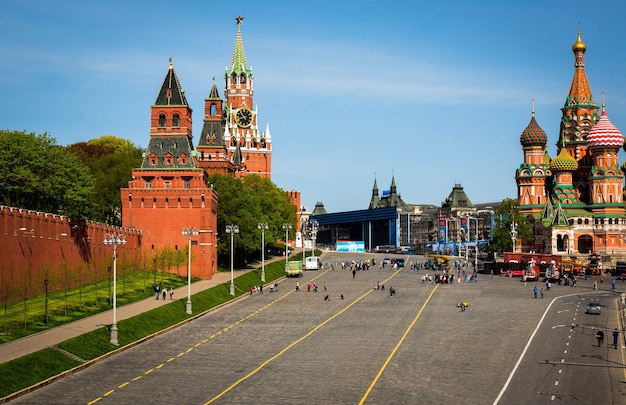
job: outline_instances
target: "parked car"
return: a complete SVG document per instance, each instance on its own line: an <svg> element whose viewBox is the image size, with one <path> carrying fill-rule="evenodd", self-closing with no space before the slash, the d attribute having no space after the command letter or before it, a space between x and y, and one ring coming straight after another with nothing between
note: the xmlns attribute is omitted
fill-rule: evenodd
<svg viewBox="0 0 626 405"><path fill-rule="evenodd" d="M601 305L600 303L595 301L592 301L588 303L586 311L587 314L601 314Z"/></svg>

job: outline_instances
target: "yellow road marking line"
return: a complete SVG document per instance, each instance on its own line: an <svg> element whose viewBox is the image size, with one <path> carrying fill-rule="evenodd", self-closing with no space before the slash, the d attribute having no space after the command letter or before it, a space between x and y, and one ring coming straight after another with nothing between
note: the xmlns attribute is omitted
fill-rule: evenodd
<svg viewBox="0 0 626 405"><path fill-rule="evenodd" d="M423 311L437 289L440 284L436 284L417 314L400 339L384 363L376 376L366 391L359 403L359 405L363 404L378 381L391 360L394 356L399 348L402 344L409 333L421 315Z"/></svg>
<svg viewBox="0 0 626 405"><path fill-rule="evenodd" d="M373 289L368 289L368 291L363 294L347 306L335 314L319 324L307 333L293 342L261 364L256 368L208 401L203 405L208 405L220 398L240 384L257 373L269 364L281 356L289 350L309 337L319 330L321 328L345 312L357 303L374 291ZM397 275L403 269L402 267L382 282L384 283Z"/></svg>

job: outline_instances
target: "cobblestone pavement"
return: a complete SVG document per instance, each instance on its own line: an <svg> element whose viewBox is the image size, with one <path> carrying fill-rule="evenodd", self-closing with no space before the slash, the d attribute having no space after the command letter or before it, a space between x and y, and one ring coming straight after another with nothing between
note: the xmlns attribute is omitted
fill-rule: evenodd
<svg viewBox="0 0 626 405"><path fill-rule="evenodd" d="M69 403L130 404L164 401L191 404L304 404L390 403L395 404L488 404L494 401L547 306L555 295L571 291L571 287L555 286L545 299L533 299L532 282L526 286L518 280L480 275L477 283L434 284L420 282L423 271L380 269L356 272L355 276L337 266L332 271L327 264L324 270L306 272L303 278L281 280L278 292L249 296L70 376L17 399L11 403L65 404ZM348 259L360 260L371 255L329 253L324 255L325 262ZM468 309L462 312L455 306L458 301L469 301ZM307 292L308 283L318 283L319 292ZM378 281L386 287L384 291L374 289ZM579 291L592 289L581 281ZM300 282L302 292L295 292L295 282ZM396 296L389 295L390 286L396 290Z"/></svg>

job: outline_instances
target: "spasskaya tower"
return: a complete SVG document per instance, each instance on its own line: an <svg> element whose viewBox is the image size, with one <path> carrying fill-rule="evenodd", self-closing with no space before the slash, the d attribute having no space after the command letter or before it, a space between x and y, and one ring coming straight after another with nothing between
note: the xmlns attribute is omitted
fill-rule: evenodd
<svg viewBox="0 0 626 405"><path fill-rule="evenodd" d="M220 97L214 81L209 97L205 99L204 125L197 149L198 166L206 168L210 172L220 172L224 174L233 172L236 177L241 177L253 173L262 177L271 178L271 136L268 124L263 131L259 129L258 114L253 100L254 92L254 78L252 70L247 64L244 49L241 28L244 18L240 16L236 17L237 33L231 66L225 70L225 102Z"/></svg>

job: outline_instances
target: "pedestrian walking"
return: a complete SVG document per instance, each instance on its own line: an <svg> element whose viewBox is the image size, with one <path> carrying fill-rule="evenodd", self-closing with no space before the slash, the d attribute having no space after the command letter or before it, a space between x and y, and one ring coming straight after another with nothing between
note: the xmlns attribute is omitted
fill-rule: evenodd
<svg viewBox="0 0 626 405"><path fill-rule="evenodd" d="M166 300L167 292L167 288L164 288L162 292L163 301L164 300Z"/></svg>
<svg viewBox="0 0 626 405"><path fill-rule="evenodd" d="M535 286L533 290L534 294L534 298L536 299L538 294L538 288Z"/></svg>
<svg viewBox="0 0 626 405"><path fill-rule="evenodd" d="M612 283L612 290L615 290L615 287L616 281L617 280L613 279L611 285Z"/></svg>
<svg viewBox="0 0 626 405"><path fill-rule="evenodd" d="M619 333L617 329L618 328L616 328L613 333L613 344L615 349L617 349L618 343Z"/></svg>
<svg viewBox="0 0 626 405"><path fill-rule="evenodd" d="M356 273L356 269L353 269L352 272L353 278L355 278Z"/></svg>
<svg viewBox="0 0 626 405"><path fill-rule="evenodd" d="M155 295L155 299L157 300L159 299L160 291L159 285L155 284L154 289Z"/></svg>
<svg viewBox="0 0 626 405"><path fill-rule="evenodd" d="M296 282L295 289L296 292L300 292L300 287L299 282Z"/></svg>
<svg viewBox="0 0 626 405"><path fill-rule="evenodd" d="M170 296L170 300L173 300L174 290L172 286L169 291Z"/></svg>
<svg viewBox="0 0 626 405"><path fill-rule="evenodd" d="M323 285L323 289L325 293L327 290L327 282L325 281Z"/></svg>
<svg viewBox="0 0 626 405"><path fill-rule="evenodd" d="M540 292L540 296L542 300L544 297L544 292L543 288L541 288Z"/></svg>
<svg viewBox="0 0 626 405"><path fill-rule="evenodd" d="M604 338L604 334L603 331L599 330L596 334L596 336L598 343L598 347L601 347L603 343Z"/></svg>

